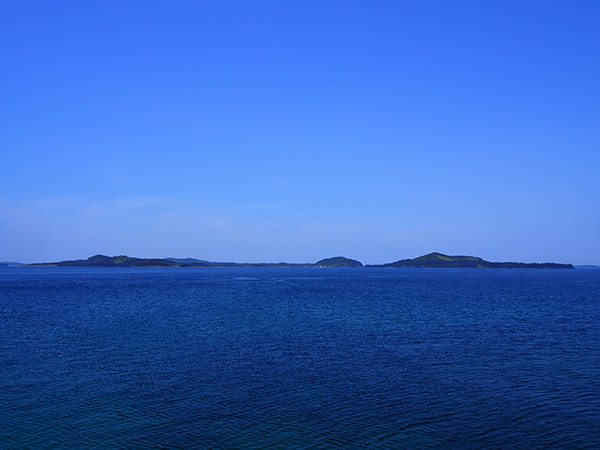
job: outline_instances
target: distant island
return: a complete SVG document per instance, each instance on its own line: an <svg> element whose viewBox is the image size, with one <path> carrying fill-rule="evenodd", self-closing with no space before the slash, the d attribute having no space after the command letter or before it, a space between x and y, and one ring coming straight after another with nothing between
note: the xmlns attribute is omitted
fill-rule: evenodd
<svg viewBox="0 0 600 450"><path fill-rule="evenodd" d="M323 259L314 263L255 263L213 262L192 258L136 258L123 255L117 256L96 255L84 260L72 260L48 263L34 263L27 266L54 267L188 267L218 267L222 268L233 267L303 267L326 268L478 268L489 269L508 268L517 269L521 268L552 269L573 269L573 264L502 262L490 262L478 257L468 256L450 256L435 252L413 259L403 259L395 262L379 265L364 265L359 261L340 256Z"/></svg>
<svg viewBox="0 0 600 450"><path fill-rule="evenodd" d="M23 264L24 263L3 261L4 262L0 262L0 267L13 267L25 265Z"/></svg>
<svg viewBox="0 0 600 450"><path fill-rule="evenodd" d="M364 267L362 263L356 260L351 259L343 257L333 257L331 258L323 259L314 264L317 267L338 267L359 268Z"/></svg>
<svg viewBox="0 0 600 450"><path fill-rule="evenodd" d="M541 263L500 262L490 262L478 257L470 256L451 256L442 254L437 252L435 252L413 259L405 259L394 262L381 265L369 265L365 267L400 268L514 268L530 268L553 269L573 269L573 264Z"/></svg>
<svg viewBox="0 0 600 450"><path fill-rule="evenodd" d="M39 263L29 264L29 266L78 267L218 267L222 268L233 267L363 267L362 263L358 261L343 257L336 257L324 259L314 263L288 263L284 262L274 263L247 263L225 262L213 262L192 258L136 258L123 255L117 256L96 255L84 260L74 260L46 263Z"/></svg>

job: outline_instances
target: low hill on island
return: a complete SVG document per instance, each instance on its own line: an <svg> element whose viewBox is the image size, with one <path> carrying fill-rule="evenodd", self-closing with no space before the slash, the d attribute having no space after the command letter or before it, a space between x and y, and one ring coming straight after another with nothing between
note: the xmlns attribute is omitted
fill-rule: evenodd
<svg viewBox="0 0 600 450"><path fill-rule="evenodd" d="M434 252L414 259L404 259L391 263L380 265L372 265L366 267L407 268L518 268L571 269L574 267L570 264L544 263L495 262L490 262L478 257L468 256L451 256L442 254L437 252Z"/></svg>
<svg viewBox="0 0 600 450"><path fill-rule="evenodd" d="M124 255L116 256L95 255L85 260L71 260L41 265L53 265L61 267L178 267L182 265L179 262L168 259L144 258L137 258Z"/></svg>
<svg viewBox="0 0 600 450"><path fill-rule="evenodd" d="M323 259L314 264L319 267L339 267L358 268L363 267L363 264L359 261L339 256L340 257L335 257Z"/></svg>

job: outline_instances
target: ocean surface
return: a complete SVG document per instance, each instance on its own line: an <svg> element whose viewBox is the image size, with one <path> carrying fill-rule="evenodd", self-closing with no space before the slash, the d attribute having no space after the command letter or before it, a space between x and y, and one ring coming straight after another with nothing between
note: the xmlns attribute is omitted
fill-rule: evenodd
<svg viewBox="0 0 600 450"><path fill-rule="evenodd" d="M0 269L0 448L7 449L410 449L600 449L600 270L352 269L151 269L5 268Z"/></svg>

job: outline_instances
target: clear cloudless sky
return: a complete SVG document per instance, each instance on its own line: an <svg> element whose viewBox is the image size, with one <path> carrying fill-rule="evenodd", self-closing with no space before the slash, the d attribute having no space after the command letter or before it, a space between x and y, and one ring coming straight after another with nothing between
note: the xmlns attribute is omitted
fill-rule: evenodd
<svg viewBox="0 0 600 450"><path fill-rule="evenodd" d="M0 33L0 261L51 261L86 257L98 253L147 257L188 256L211 260L309 262L341 254L368 263L385 263L434 251L452 254L470 254L496 261L600 263L600 1L540 1L162 1L19 1L3 3Z"/></svg>

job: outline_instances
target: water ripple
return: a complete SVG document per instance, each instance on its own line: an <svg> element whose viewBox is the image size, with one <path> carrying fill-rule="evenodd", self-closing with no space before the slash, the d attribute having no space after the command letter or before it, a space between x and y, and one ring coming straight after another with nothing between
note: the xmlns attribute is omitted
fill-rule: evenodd
<svg viewBox="0 0 600 450"><path fill-rule="evenodd" d="M0 448L123 449L177 448L218 449L443 449L600 448L600 274L583 271L334 271L251 269L243 273L233 270L63 271L59 269L10 271L0 269Z"/></svg>

